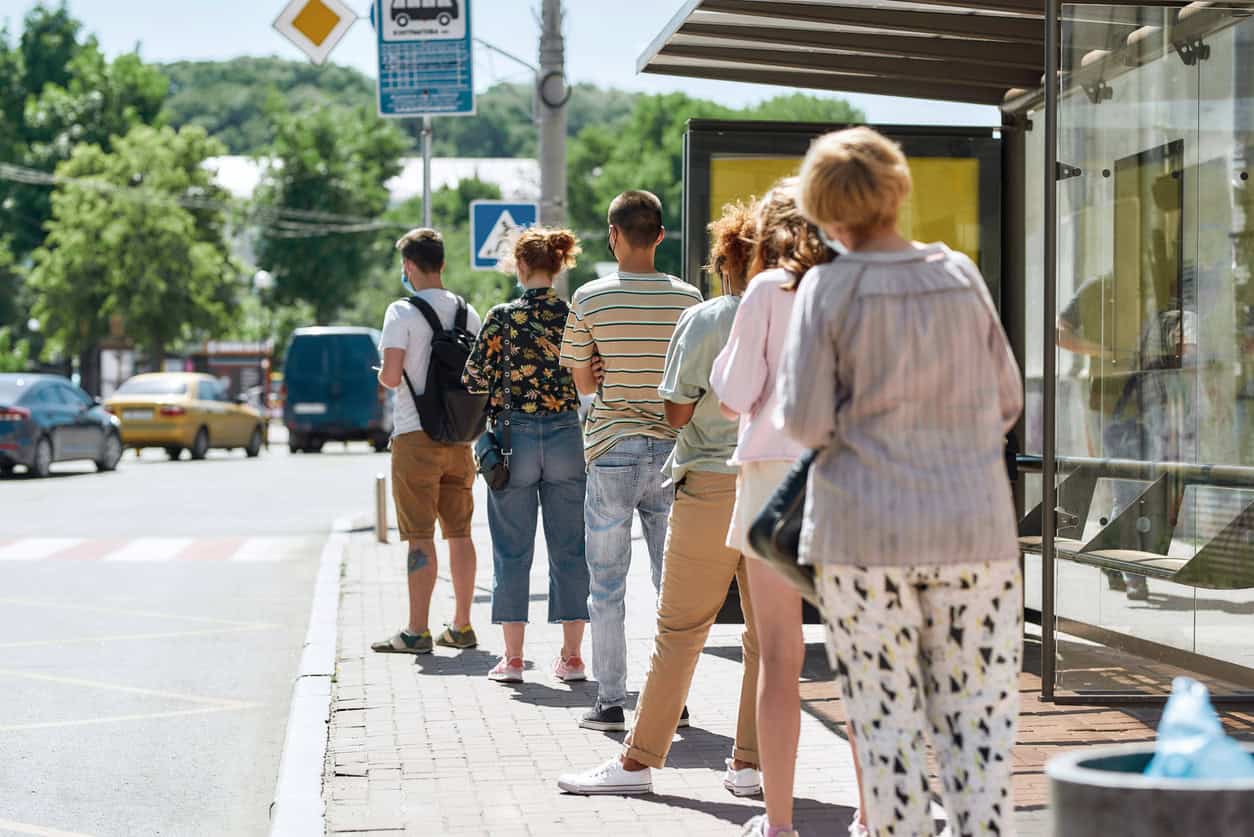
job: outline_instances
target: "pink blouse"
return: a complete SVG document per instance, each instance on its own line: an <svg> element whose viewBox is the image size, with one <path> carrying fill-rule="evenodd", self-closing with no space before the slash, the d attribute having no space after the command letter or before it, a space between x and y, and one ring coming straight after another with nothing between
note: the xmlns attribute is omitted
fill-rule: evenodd
<svg viewBox="0 0 1254 837"><path fill-rule="evenodd" d="M787 271L777 268L760 273L751 280L738 308L728 342L715 361L710 379L711 387L723 405L739 414L738 444L730 461L734 466L754 461L795 461L805 450L783 431L776 409L776 376L789 328L796 293L785 290L783 286L795 278Z"/></svg>

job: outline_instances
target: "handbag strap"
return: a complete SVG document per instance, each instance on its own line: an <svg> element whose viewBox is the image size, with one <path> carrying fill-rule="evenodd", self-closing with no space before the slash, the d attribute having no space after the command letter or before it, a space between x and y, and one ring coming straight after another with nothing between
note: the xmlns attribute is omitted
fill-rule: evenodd
<svg viewBox="0 0 1254 837"><path fill-rule="evenodd" d="M504 309L504 313L502 329L503 371L503 407L501 415L497 417L502 429L500 434L502 454L507 464L512 454L511 433L512 393L512 355L510 334L511 326L510 310L516 307L511 304Z"/></svg>

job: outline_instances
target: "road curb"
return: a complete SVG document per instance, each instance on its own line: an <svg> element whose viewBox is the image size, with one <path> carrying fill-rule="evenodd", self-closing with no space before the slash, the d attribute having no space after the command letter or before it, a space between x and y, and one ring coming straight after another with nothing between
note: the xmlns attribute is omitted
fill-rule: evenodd
<svg viewBox="0 0 1254 837"><path fill-rule="evenodd" d="M336 520L321 554L309 622L298 671L293 687L285 738L273 800L270 807L271 837L311 837L325 833L325 807L322 791L332 684L336 661L336 647L341 571L353 523L351 518Z"/></svg>

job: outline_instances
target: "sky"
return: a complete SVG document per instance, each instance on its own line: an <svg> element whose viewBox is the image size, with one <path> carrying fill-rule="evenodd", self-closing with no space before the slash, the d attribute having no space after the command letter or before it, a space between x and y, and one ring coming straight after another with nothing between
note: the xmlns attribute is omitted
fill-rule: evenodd
<svg viewBox="0 0 1254 837"><path fill-rule="evenodd" d="M67 0L69 9L97 38L110 57L136 48L147 61L220 60L243 56L275 55L300 61L306 57L271 27L287 0L211 0L199 4L166 0ZM739 107L791 91L785 88L635 73L637 59L683 4L683 0L565 0L567 76L573 81L642 92L680 91ZM538 60L538 0L474 0L474 35L535 64ZM996 108L854 94L843 96L866 113L869 122L887 124L999 125ZM368 19L370 0L345 0L365 18L357 22L332 53L329 61L355 67L372 78L376 76L373 32ZM498 81L525 81L531 72L483 48L476 48L476 87L483 89ZM19 29L21 19L34 4L31 0L0 0L0 24L7 20L11 32Z"/></svg>

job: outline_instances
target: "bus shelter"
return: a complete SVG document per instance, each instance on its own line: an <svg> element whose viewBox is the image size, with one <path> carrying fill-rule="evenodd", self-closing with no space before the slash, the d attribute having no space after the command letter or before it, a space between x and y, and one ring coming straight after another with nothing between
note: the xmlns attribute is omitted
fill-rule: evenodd
<svg viewBox="0 0 1254 837"><path fill-rule="evenodd" d="M1254 2L1067 3L1044 0L898 2L894 0L687 0L638 60L642 72L995 105L1003 115L998 132L888 128L912 156L955 157L955 142L980 145L972 196L954 202L952 212L976 218L980 258L1025 374L1027 409L1017 434L1023 455L1018 485L1029 619L1040 621L1043 695L1054 700L1116 702L1161 699L1179 672L1204 679L1220 699L1254 696L1254 266ZM777 177L821 126L776 126L775 139L754 126L693 123L685 151L685 262L689 281L699 281L704 224L720 198L747 197L767 170ZM935 230L959 230L958 219L933 218L916 235ZM917 202L929 207L928 190L939 186L919 177Z"/></svg>

